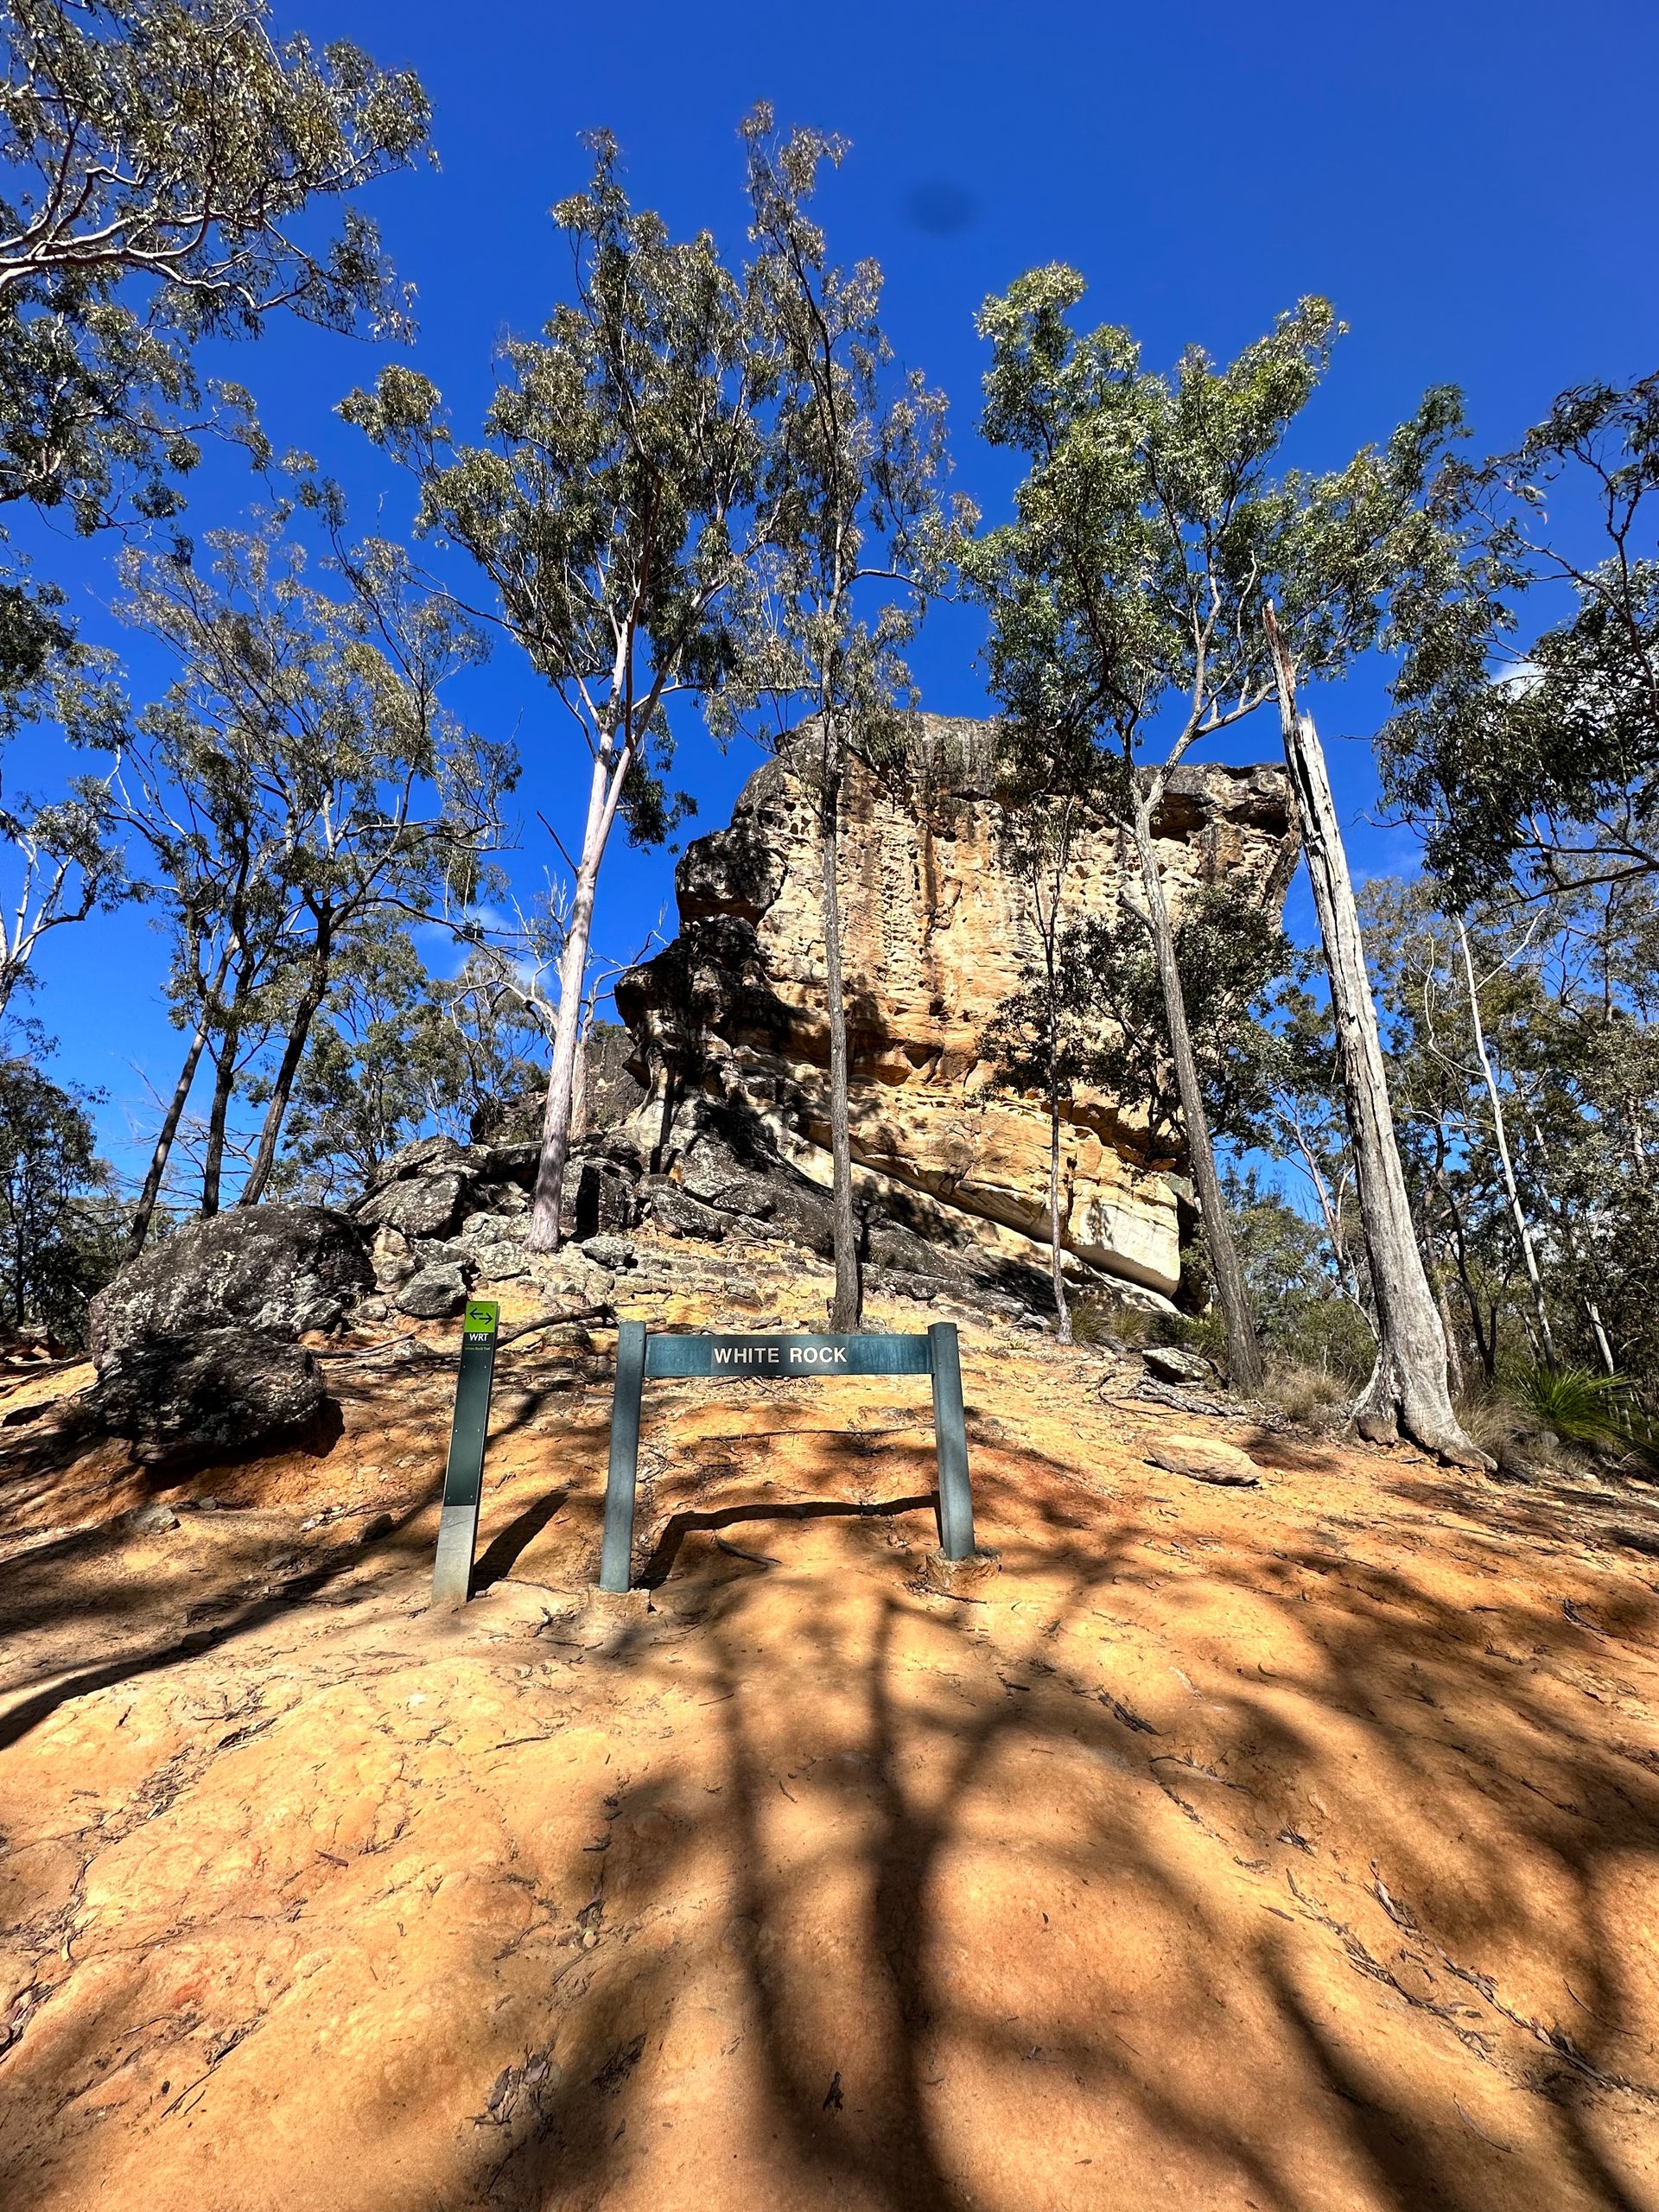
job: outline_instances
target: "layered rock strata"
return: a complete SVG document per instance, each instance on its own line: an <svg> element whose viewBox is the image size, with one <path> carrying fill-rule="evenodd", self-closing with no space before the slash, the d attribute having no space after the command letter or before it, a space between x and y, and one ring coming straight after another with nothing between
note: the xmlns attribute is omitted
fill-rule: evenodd
<svg viewBox="0 0 1659 2212"><path fill-rule="evenodd" d="M996 785L992 723L921 716L901 793L855 766L848 783L841 864L849 1005L852 1146L864 1205L874 1218L939 1249L1019 1268L1040 1263L1047 1234L1048 1131L1042 1100L995 1091L982 1039L997 1005L1033 975L1040 952L1030 899L1012 854L1014 819ZM817 809L787 751L750 777L728 827L690 845L676 874L681 932L663 953L621 978L615 1000L636 1040L633 1068L647 1091L627 1126L654 1173L682 1180L716 1109L728 1141L734 1123L819 1189L830 1185L827 1025ZM1153 1154L1136 1102L1088 1094L1067 1107L1064 1130L1065 1248L1075 1265L1172 1297L1181 1284L1182 1160ZM1277 908L1295 855L1287 779L1276 766L1179 768L1154 823L1166 889L1177 912L1201 886L1223 885ZM1112 917L1135 866L1125 839L1100 830L1079 837L1062 896L1071 918Z"/></svg>

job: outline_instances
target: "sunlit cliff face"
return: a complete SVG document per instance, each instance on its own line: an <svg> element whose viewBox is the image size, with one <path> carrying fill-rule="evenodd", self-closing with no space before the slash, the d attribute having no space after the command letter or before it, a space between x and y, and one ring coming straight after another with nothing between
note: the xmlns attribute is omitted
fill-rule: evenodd
<svg viewBox="0 0 1659 2212"><path fill-rule="evenodd" d="M856 766L849 776L840 863L848 985L852 1149L868 1185L902 1195L918 1223L1022 1258L1047 1236L1048 1125L1043 1101L993 1093L981 1037L997 1004L1027 980L1039 950L1027 893L1007 856L1009 812L993 790L991 723L923 715L913 752L921 804L893 795ZM817 810L785 755L749 779L727 828L692 844L677 872L682 933L663 955L625 976L616 992L652 1084L639 1121L657 1142L670 1084L739 1100L766 1123L784 1154L818 1183L830 1184L826 1027ZM1176 1159L1152 1155L1136 1102L1089 1094L1065 1109L1065 1245L1078 1262L1167 1296L1180 1286ZM1180 769L1155 825L1166 883L1175 912L1198 886L1226 883L1278 906L1287 879L1288 792L1281 769L1213 766ZM1077 920L1116 913L1127 867L1111 832L1082 836L1063 895Z"/></svg>

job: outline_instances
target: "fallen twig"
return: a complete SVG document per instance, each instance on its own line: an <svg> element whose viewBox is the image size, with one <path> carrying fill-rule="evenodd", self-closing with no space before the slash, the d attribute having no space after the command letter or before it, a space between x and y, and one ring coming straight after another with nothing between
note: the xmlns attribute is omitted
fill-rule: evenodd
<svg viewBox="0 0 1659 2212"><path fill-rule="evenodd" d="M781 1562L774 1557L762 1554L746 1549L717 1533L714 1536L716 1547L729 1555L766 1567L775 1567Z"/></svg>
<svg viewBox="0 0 1659 2212"><path fill-rule="evenodd" d="M1501 2152L1510 2153L1513 2152L1514 2146L1503 2145L1486 2133L1469 2115L1455 2097L1452 2101L1455 2107L1465 2122L1477 2136Z"/></svg>
<svg viewBox="0 0 1659 2212"><path fill-rule="evenodd" d="M316 1357L346 1363L366 1361L395 1354L411 1345L417 1349L406 1356L420 1363L442 1364L458 1360L461 1347L433 1347L412 1331L369 1347L348 1350L322 1349L315 1354ZM614 1307L604 1303L544 1316L497 1335L497 1350L529 1334L547 1329L594 1320L604 1321L614 1319Z"/></svg>

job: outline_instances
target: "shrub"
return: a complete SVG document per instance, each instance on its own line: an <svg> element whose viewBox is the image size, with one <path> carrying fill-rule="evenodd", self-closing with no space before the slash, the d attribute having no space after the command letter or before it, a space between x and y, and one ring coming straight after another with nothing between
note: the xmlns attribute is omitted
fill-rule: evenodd
<svg viewBox="0 0 1659 2212"><path fill-rule="evenodd" d="M1618 1449L1651 1460L1659 1455L1659 1433L1643 1410L1635 1386L1625 1377L1576 1368L1554 1370L1535 1363L1515 1370L1506 1380L1507 1388L1517 1404L1565 1440L1593 1450Z"/></svg>
<svg viewBox="0 0 1659 2212"><path fill-rule="evenodd" d="M1267 1402L1299 1427L1331 1435L1346 1427L1352 1412L1353 1398L1342 1378L1327 1369L1302 1363L1274 1359L1268 1362L1262 1395Z"/></svg>

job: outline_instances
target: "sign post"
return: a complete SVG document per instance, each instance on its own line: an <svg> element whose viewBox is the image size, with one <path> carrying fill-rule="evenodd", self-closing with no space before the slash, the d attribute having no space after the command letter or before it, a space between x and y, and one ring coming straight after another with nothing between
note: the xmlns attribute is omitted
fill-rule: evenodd
<svg viewBox="0 0 1659 2212"><path fill-rule="evenodd" d="M950 1560L967 1560L974 1554L974 1533L957 1333L953 1323L936 1323L923 1335L649 1335L643 1322L620 1322L600 1577L600 1588L618 1594L629 1589L643 1382L649 1379L743 1376L811 1380L836 1376L928 1375L931 1377L938 1477L938 1509L942 1553Z"/></svg>
<svg viewBox="0 0 1659 2212"><path fill-rule="evenodd" d="M499 1324L499 1304L473 1300L466 1307L450 1446L446 1471L432 1595L433 1605L463 1605L469 1598L481 1495L483 1466Z"/></svg>

